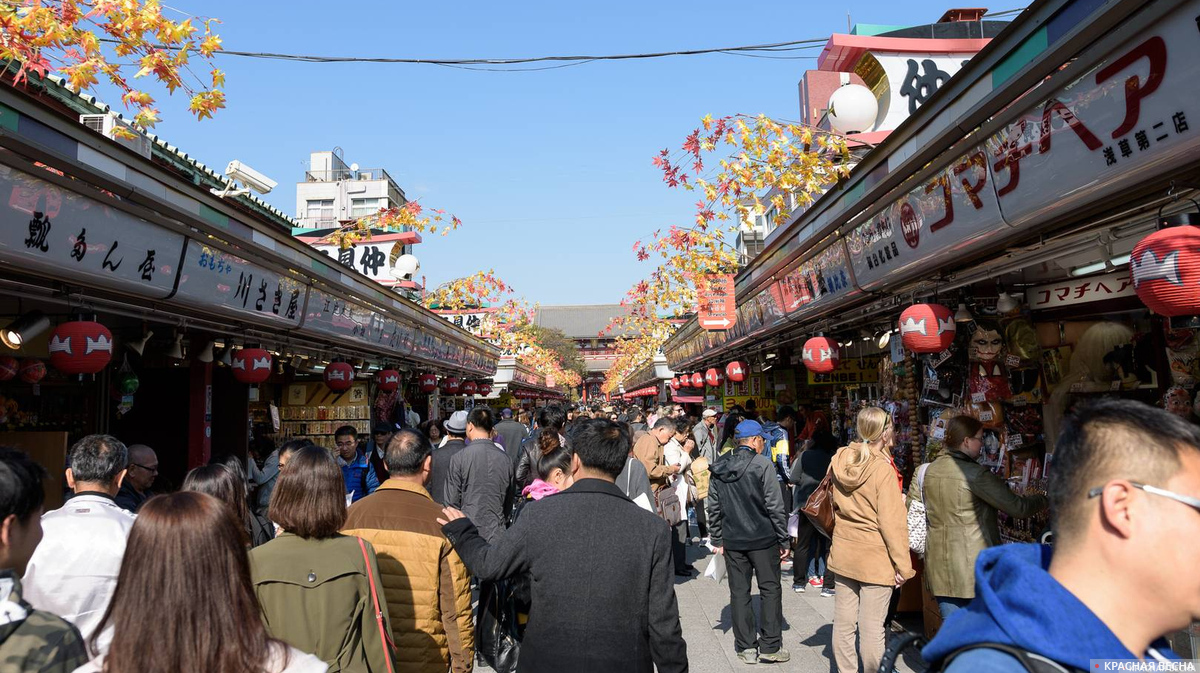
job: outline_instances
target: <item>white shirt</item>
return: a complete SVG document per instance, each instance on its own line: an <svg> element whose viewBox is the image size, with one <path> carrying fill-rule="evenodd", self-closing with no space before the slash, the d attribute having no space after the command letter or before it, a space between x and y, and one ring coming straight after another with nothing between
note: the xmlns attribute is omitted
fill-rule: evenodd
<svg viewBox="0 0 1200 673"><path fill-rule="evenodd" d="M35 608L57 615L73 623L88 642L107 608L116 586L128 535L137 516L114 504L112 499L100 494L83 494L72 498L61 508L45 513L41 520L44 536L31 558L22 581L23 598ZM106 652L111 638L111 630L107 630L98 643L98 652Z"/></svg>
<svg viewBox="0 0 1200 673"><path fill-rule="evenodd" d="M681 504L688 502L688 486L684 475L692 460L689 454L683 450L681 443L673 437L663 446L664 452L664 460L667 465L676 465L680 466L680 472L672 478L670 485L674 488Z"/></svg>
<svg viewBox="0 0 1200 673"><path fill-rule="evenodd" d="M284 666L282 656L283 648L273 644L265 667L266 673L327 673L328 665L314 655L305 653L292 647L287 647L288 664ZM103 657L97 657L75 670L74 673L101 673L103 666Z"/></svg>

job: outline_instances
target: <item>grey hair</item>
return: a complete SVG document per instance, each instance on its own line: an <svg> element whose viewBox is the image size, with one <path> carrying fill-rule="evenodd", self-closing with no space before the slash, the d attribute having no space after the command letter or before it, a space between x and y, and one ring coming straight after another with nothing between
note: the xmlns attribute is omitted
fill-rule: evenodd
<svg viewBox="0 0 1200 673"><path fill-rule="evenodd" d="M71 448L69 456L69 466L75 481L112 485L118 476L128 465L128 449L121 441L112 436L96 434L84 437Z"/></svg>

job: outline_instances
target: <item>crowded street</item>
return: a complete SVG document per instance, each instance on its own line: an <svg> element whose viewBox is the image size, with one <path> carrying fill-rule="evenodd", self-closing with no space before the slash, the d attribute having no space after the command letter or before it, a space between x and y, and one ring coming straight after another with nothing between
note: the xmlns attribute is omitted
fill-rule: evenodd
<svg viewBox="0 0 1200 673"><path fill-rule="evenodd" d="M736 673L750 667L810 673L1079 673L1083 671L1196 671L1200 660L1200 132L1200 0L1033 0L1023 7L962 7L941 0L719 3L403 3L204 0L0 0L0 673Z"/></svg>

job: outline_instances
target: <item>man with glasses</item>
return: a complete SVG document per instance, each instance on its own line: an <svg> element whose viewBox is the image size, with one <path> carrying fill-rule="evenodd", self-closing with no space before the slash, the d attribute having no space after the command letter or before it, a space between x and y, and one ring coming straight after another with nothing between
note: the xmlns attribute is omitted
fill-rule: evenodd
<svg viewBox="0 0 1200 673"><path fill-rule="evenodd" d="M927 661L943 664L947 673L1013 673L1029 670L1094 670L1093 659L1165 661L1177 658L1162 638L1200 618L1200 564L1196 563L1195 544L1200 538L1200 428L1164 411L1129 400L1102 400L1082 408L1066 419L1052 460L1048 492L1053 518L1054 548L1032 544L999 546L981 552L976 567L976 598L968 607L953 614L922 654Z"/></svg>
<svg viewBox="0 0 1200 673"><path fill-rule="evenodd" d="M355 502L372 493L379 487L379 481L373 467L366 454L360 449L356 430L353 426L345 425L335 430L335 456L342 470L348 504Z"/></svg>
<svg viewBox="0 0 1200 673"><path fill-rule="evenodd" d="M129 461L127 473L115 500L117 505L133 513L137 513L138 509L151 495L150 489L158 474L159 464L155 451L146 445L136 444L128 447Z"/></svg>

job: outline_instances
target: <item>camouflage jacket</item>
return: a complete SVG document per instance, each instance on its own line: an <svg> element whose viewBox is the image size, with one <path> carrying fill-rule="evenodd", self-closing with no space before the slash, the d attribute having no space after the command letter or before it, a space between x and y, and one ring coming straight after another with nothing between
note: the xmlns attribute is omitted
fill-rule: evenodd
<svg viewBox="0 0 1200 673"><path fill-rule="evenodd" d="M77 629L65 620L46 612L36 610L22 599L19 579L10 570L0 571L0 671L18 673L34 672L43 673L70 673L87 662L88 657L82 637Z"/></svg>

